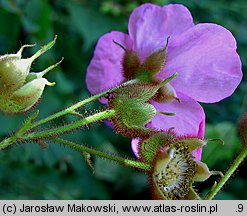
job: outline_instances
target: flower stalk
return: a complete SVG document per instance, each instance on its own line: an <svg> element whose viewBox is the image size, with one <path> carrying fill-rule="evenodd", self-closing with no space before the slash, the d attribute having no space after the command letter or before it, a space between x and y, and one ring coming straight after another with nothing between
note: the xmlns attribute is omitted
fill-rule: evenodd
<svg viewBox="0 0 247 216"><path fill-rule="evenodd" d="M118 85L117 87L107 90L98 94L96 94L86 99L82 100L71 106L63 110L49 116L33 123L31 127L32 128L34 128L50 121L65 115L70 114L74 115L76 110L79 108L84 106L85 105L95 101L98 100L98 99L106 96L118 88L119 88ZM123 85L124 86L129 84L135 82L135 80L132 80L128 81L121 85Z"/></svg>
<svg viewBox="0 0 247 216"><path fill-rule="evenodd" d="M115 114L115 110L106 110L104 111L103 111L79 120L60 127L54 128L48 130L37 132L30 133L26 135L21 139L25 140L42 139L44 139L50 137L59 135L64 133L69 132L73 130L84 126L89 124L109 118L113 117Z"/></svg>
<svg viewBox="0 0 247 216"><path fill-rule="evenodd" d="M218 193L229 179L237 169L239 166L244 160L247 156L247 147L244 147L239 154L227 171L224 176L218 183L216 186L214 186L212 190L206 195L204 199L207 200L212 200Z"/></svg>
<svg viewBox="0 0 247 216"><path fill-rule="evenodd" d="M50 140L71 148L77 151L82 153L86 152L86 153L90 154L113 161L121 165L134 168L147 172L151 170L151 165L149 164L134 160L132 160L109 154L86 146L77 144L73 142L59 138L53 137L49 139Z"/></svg>

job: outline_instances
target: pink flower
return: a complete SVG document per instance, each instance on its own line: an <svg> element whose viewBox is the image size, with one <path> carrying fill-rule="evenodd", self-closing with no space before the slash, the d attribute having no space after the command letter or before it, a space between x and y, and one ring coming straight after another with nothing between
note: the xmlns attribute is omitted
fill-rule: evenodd
<svg viewBox="0 0 247 216"><path fill-rule="evenodd" d="M205 115L203 109L198 102L209 103L217 102L231 95L239 84L242 78L241 63L240 58L236 51L236 42L232 34L226 29L216 24L205 23L195 25L188 9L182 5L172 4L163 7L147 3L142 5L134 10L130 16L128 27L129 34L113 31L102 36L98 42L92 59L87 70L86 81L89 91L94 94L112 87L125 81L122 71L121 64L121 60L125 51L112 41L116 41L128 49L136 51L139 55L142 61L148 56L156 50L165 46L167 37L170 37L167 52L167 57L165 65L159 74L157 74L157 78L164 79L172 75L173 73L178 72L178 76L169 83L172 87L181 101L181 103L175 100L170 103L163 103L152 102L158 111L171 112L176 112L175 116L156 115L149 126L159 129L167 129L174 127L175 132L180 135L189 134L203 138L205 127ZM199 160L201 156L201 149L196 155ZM133 150L136 147L134 143Z"/></svg>

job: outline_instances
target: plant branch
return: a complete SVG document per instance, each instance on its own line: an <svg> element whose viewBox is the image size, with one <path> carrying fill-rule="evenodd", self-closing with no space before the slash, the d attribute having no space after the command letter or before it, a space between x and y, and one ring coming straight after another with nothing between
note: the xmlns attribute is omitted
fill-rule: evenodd
<svg viewBox="0 0 247 216"><path fill-rule="evenodd" d="M106 153L89 147L83 146L85 145L80 145L76 143L59 138L54 137L48 138L53 141L69 147L79 152L83 153L85 152L90 154L93 155L110 160L122 165L130 167L139 169L144 171L147 172L151 170L151 166L152 165L148 164L134 160L132 160L109 154Z"/></svg>
<svg viewBox="0 0 247 216"><path fill-rule="evenodd" d="M65 109L47 117L38 121L34 122L31 127L32 128L36 127L47 122L57 118L63 116L67 114L74 114L74 111L79 108L100 98L103 97L112 92L118 88L119 88L118 86L114 88L113 88L95 95L92 96L88 98L78 102L75 104ZM131 80L122 84L123 86L135 82L135 80Z"/></svg>
<svg viewBox="0 0 247 216"><path fill-rule="evenodd" d="M26 135L21 139L25 140L40 139L44 139L48 137L56 136L73 130L97 121L100 121L109 118L113 117L115 114L115 110L107 110L103 111L87 117L83 119L78 120L63 126L61 126L47 130L38 132L33 132Z"/></svg>
<svg viewBox="0 0 247 216"><path fill-rule="evenodd" d="M204 199L208 200L212 200L217 194L229 179L246 157L247 155L247 148L245 147L244 147L239 154L230 167L227 171L224 176L214 188L206 195Z"/></svg>

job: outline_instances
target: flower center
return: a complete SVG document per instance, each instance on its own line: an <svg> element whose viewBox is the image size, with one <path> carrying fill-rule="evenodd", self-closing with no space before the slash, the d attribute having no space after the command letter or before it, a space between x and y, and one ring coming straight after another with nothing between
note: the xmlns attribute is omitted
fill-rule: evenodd
<svg viewBox="0 0 247 216"><path fill-rule="evenodd" d="M160 195L166 199L183 199L188 192L191 186L196 169L196 163L187 145L183 142L179 142L169 148L171 149L169 155L170 155L170 159L168 163L164 163L164 167L158 171L153 174L153 178L155 185L158 190Z"/></svg>

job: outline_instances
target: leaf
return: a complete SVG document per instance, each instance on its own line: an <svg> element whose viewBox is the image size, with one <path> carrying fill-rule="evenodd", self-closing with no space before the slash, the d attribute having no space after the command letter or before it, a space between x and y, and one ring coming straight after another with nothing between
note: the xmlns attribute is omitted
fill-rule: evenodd
<svg viewBox="0 0 247 216"><path fill-rule="evenodd" d="M0 27L1 25L0 32L0 45L1 43L0 49L0 54L16 50L16 44L18 44L18 40L21 29L21 23L17 15L8 13L1 8L0 9ZM11 29L10 27L11 25Z"/></svg>
<svg viewBox="0 0 247 216"><path fill-rule="evenodd" d="M52 19L52 12L51 7L47 0L38 1L36 0L29 0L25 6L24 11L24 15L22 18L22 22L24 26L29 33L34 33L40 41L44 41L53 36Z"/></svg>
<svg viewBox="0 0 247 216"><path fill-rule="evenodd" d="M207 144L203 149L203 159L202 161L206 163L210 168L217 164L218 165L217 169L222 170L226 169L228 165L225 161L229 161L229 163L233 160L237 151L239 150L240 146L240 140L237 131L236 127L233 123L227 122L222 122L215 125L206 124L206 133L205 137L208 138L218 138L223 140L224 141L224 145L218 142L214 142L212 141Z"/></svg>
<svg viewBox="0 0 247 216"><path fill-rule="evenodd" d="M122 26L123 20L119 18L116 18L112 19L112 18L97 11L93 8L88 6L84 6L81 4L77 3L73 1L68 1L66 6L67 6L71 21L72 28L75 28L75 32L76 30L82 37L85 41L84 42L84 49L87 50L97 41L102 34L106 33L115 29L116 30L120 30L120 26Z"/></svg>

